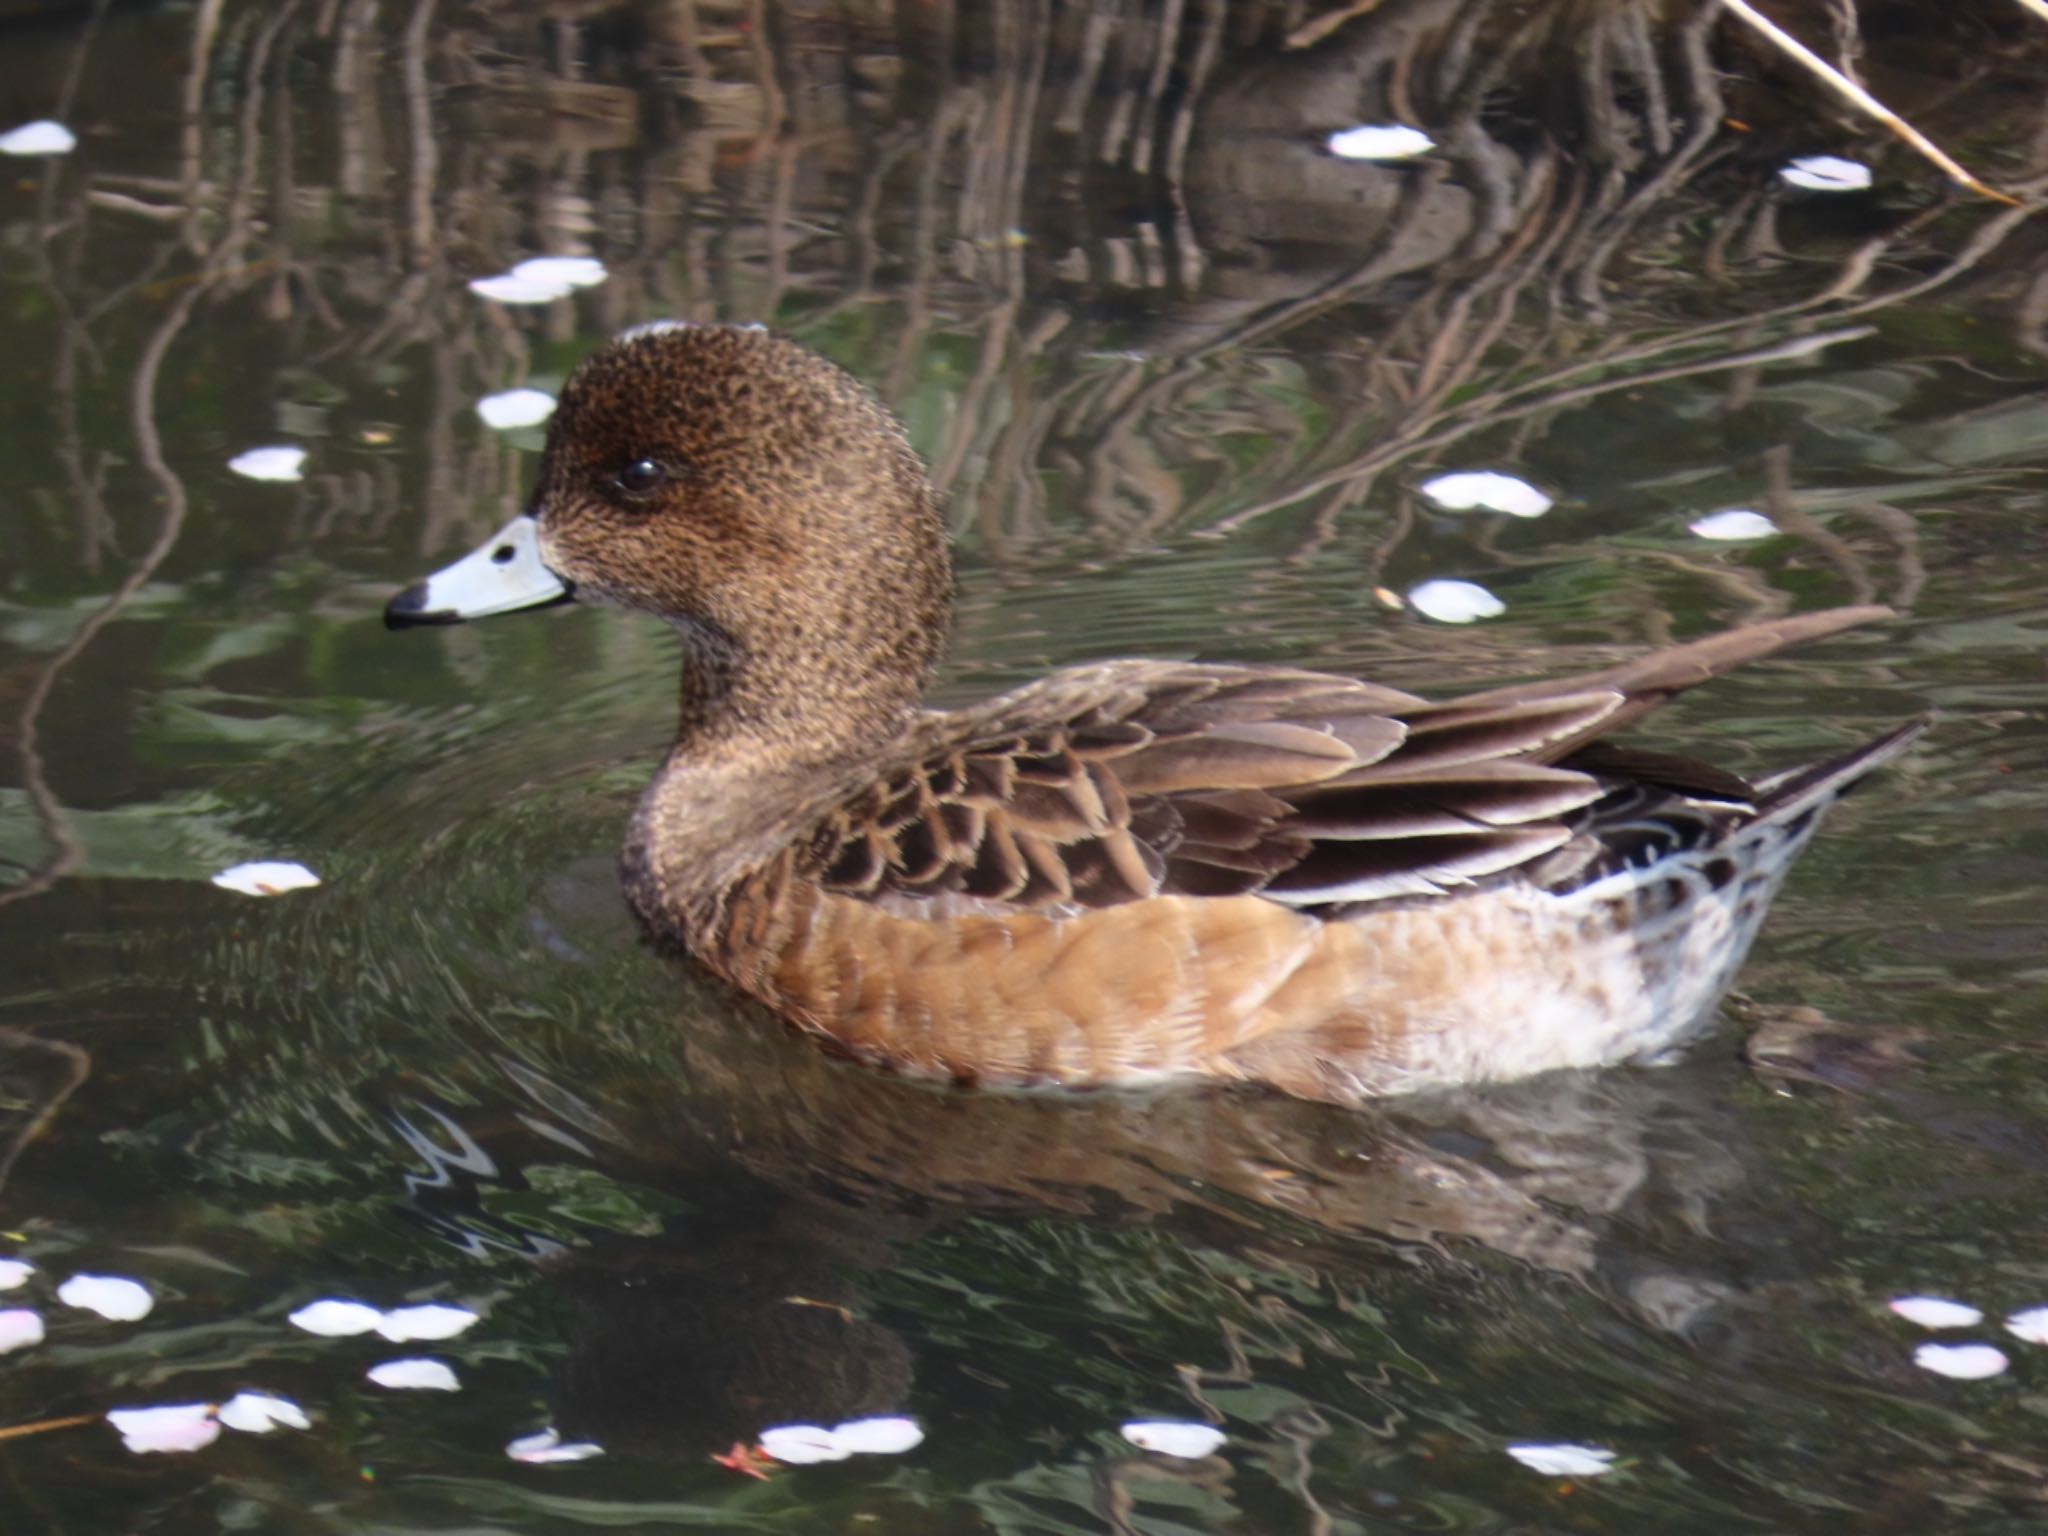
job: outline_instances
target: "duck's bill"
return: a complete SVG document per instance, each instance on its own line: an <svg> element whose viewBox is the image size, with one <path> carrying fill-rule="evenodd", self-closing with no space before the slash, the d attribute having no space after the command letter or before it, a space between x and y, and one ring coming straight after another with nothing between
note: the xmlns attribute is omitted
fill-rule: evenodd
<svg viewBox="0 0 2048 1536"><path fill-rule="evenodd" d="M400 592L386 605L385 622L392 629L424 625L447 624L566 601L573 597L571 585L546 566L541 555L537 519L522 513L470 554Z"/></svg>

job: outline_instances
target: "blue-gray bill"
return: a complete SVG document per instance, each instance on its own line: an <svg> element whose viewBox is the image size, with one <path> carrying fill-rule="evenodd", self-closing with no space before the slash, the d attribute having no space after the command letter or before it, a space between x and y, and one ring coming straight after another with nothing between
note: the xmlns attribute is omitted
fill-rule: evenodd
<svg viewBox="0 0 2048 1536"><path fill-rule="evenodd" d="M400 592L386 605L385 622L390 629L445 624L568 601L573 595L570 584L547 567L541 554L537 519L523 512L471 553Z"/></svg>

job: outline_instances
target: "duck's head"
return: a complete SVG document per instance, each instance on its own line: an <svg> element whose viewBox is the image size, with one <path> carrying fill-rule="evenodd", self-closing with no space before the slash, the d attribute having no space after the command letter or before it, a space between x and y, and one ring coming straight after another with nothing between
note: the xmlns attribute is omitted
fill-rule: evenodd
<svg viewBox="0 0 2048 1536"><path fill-rule="evenodd" d="M952 590L945 532L926 473L895 418L862 384L798 344L756 328L659 323L627 332L581 363L564 386L548 435L538 486L527 509L473 553L397 594L385 611L392 628L455 622L573 599L640 609L671 621L685 641L684 738L782 758L830 755L897 729L915 708L944 639Z"/></svg>

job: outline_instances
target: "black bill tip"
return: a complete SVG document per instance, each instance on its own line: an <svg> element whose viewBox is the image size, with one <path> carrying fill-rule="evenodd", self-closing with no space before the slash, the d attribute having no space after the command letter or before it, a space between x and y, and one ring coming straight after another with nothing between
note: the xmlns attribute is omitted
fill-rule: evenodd
<svg viewBox="0 0 2048 1536"><path fill-rule="evenodd" d="M429 585L425 580L415 583L395 595L386 606L383 619L388 630L397 630L414 627L463 623L463 616L448 608L433 610L428 609Z"/></svg>

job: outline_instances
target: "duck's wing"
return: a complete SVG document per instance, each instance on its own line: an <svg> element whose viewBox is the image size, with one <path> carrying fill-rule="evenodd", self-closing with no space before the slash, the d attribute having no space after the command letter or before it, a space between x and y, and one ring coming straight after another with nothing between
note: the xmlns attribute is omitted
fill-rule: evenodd
<svg viewBox="0 0 2048 1536"><path fill-rule="evenodd" d="M1847 609L1731 632L1572 681L1535 683L1442 703L1324 673L1130 662L1070 670L969 714L937 717L902 764L826 814L800 856L800 873L833 894L940 912L985 902L1005 910L1109 906L1153 896L1257 895L1293 907L1327 911L1375 901L1437 897L1497 879L1584 869L1584 857L1550 858L1569 844L1582 851L1595 807L1625 794L1630 827L1655 819L1666 802L1691 817L1745 814L1755 795L1741 779L1699 763L1596 745L1599 737L1675 694L1751 658L1882 615L1883 609Z"/></svg>

